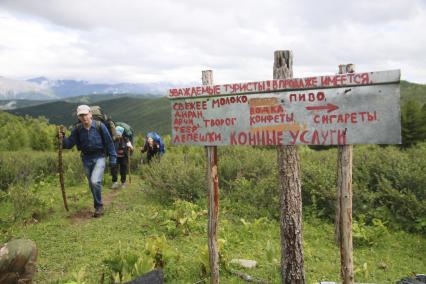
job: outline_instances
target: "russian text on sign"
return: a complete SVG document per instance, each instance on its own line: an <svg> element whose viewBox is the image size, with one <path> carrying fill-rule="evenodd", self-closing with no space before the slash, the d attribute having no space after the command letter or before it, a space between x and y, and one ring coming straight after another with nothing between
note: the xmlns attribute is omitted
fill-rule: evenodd
<svg viewBox="0 0 426 284"><path fill-rule="evenodd" d="M274 84L279 88L287 85L292 87L324 85L333 85L329 88L262 93L215 95L204 97L175 98L171 100L172 112L172 142L176 144L215 145L280 145L299 144L322 145L363 144L398 144L401 140L399 95L399 71L383 71L353 74L345 74L345 76L326 76L298 79L291 81L282 80L266 81L262 84L242 85L229 84L211 88L217 94L223 91L230 92L261 90L274 88ZM333 87L345 84L345 87Z"/></svg>

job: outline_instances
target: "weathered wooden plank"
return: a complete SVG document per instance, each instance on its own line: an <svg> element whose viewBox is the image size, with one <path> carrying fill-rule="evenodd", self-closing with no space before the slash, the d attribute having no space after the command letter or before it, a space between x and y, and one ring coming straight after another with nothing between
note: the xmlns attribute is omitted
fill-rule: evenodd
<svg viewBox="0 0 426 284"><path fill-rule="evenodd" d="M400 111L400 89L397 83L326 89L315 89L307 91L296 91L214 97L205 97L176 100L171 100L172 116L172 143L177 144L208 145L290 145L297 144L320 145L369 144L401 144Z"/></svg>
<svg viewBox="0 0 426 284"><path fill-rule="evenodd" d="M174 88L169 90L169 98L174 99L189 98L193 97L235 95L240 94L265 93L294 90L304 90L330 88L352 87L391 83L399 83L400 79L400 70L382 71L357 73L326 75L321 76L300 78L294 78L271 80L253 82L233 83L220 85L202 86L198 86L182 88Z"/></svg>

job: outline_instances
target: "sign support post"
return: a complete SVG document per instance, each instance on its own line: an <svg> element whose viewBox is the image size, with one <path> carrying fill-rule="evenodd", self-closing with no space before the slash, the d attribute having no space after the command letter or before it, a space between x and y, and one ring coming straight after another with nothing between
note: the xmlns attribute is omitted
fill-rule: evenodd
<svg viewBox="0 0 426 284"><path fill-rule="evenodd" d="M277 145L277 157L279 168L280 207L281 251L281 283L305 283L304 262L302 225L302 201L299 158L296 145ZM274 56L273 75L274 79L288 79L293 77L292 62L293 64L293 56L291 51L275 51Z"/></svg>
<svg viewBox="0 0 426 284"><path fill-rule="evenodd" d="M353 145L338 145L337 172L337 193L336 216L336 240L340 250L341 274L342 284L354 284L353 255L352 230L352 167ZM354 68L352 64L346 65L339 65L339 74L350 73L354 73Z"/></svg>
<svg viewBox="0 0 426 284"><path fill-rule="evenodd" d="M218 216L219 210L219 192L218 179L217 150L217 146L211 146L207 145L205 148L207 164L207 169L206 176L207 174L208 204L208 239L209 259L211 274L211 279L210 283L215 284L219 283L219 257L217 241ZM209 86L213 85L213 74L212 70L202 71L202 82L204 86Z"/></svg>

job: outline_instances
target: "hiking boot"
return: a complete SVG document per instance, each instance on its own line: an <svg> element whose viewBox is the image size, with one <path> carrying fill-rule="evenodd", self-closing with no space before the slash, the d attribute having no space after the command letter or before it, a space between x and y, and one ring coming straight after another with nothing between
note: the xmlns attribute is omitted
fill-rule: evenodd
<svg viewBox="0 0 426 284"><path fill-rule="evenodd" d="M126 188L126 183L122 183L121 186L121 188Z"/></svg>
<svg viewBox="0 0 426 284"><path fill-rule="evenodd" d="M102 216L104 214L103 207L98 207L98 209L97 207L94 213L93 216L95 218Z"/></svg>
<svg viewBox="0 0 426 284"><path fill-rule="evenodd" d="M111 187L113 189L118 189L119 187L118 183L116 182L114 182Z"/></svg>

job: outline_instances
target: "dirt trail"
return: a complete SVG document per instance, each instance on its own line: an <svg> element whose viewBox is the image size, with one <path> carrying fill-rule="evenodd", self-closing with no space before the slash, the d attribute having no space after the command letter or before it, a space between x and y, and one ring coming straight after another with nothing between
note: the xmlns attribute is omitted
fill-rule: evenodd
<svg viewBox="0 0 426 284"><path fill-rule="evenodd" d="M83 209L73 213L68 217L70 220L72 224L77 224L86 222L92 219L93 219L93 213L94 209L92 208L86 207L88 208L83 208ZM119 194L120 190L112 190L108 189L106 192L104 187L102 196L104 207L108 208L109 206L117 195Z"/></svg>

